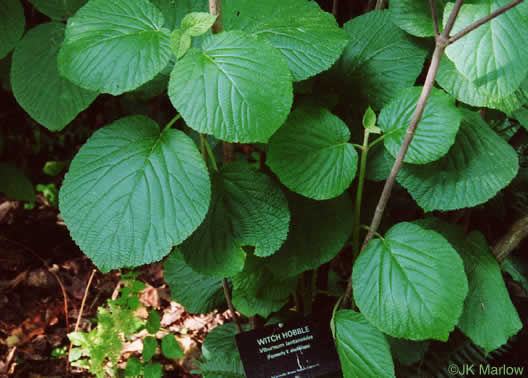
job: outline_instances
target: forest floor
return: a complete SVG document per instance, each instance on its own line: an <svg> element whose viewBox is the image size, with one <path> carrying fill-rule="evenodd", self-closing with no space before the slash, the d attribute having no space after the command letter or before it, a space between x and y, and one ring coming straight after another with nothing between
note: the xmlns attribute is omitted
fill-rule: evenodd
<svg viewBox="0 0 528 378"><path fill-rule="evenodd" d="M72 240L56 209L48 205L42 196L38 196L34 209L24 209L23 203L11 201L0 195L0 376L29 377L45 377L90 376L85 371L67 365L67 354L69 342L66 334L73 331L79 318L79 331L88 331L93 327L98 307L105 305L107 300L116 296L122 283L118 270L103 274L97 271L87 291L87 284L95 266L79 249ZM139 275L137 279L146 283L146 288L139 294L142 305L136 312L137 317L146 319L151 307L157 310L161 317L161 327L175 334L185 354L183 358L170 360L158 354L153 359L163 364L164 376L175 377L199 377L189 373L197 367L194 361L200 358L202 342L209 331L231 319L229 313L190 314L179 304L171 300L169 289L164 281L162 263L155 263L138 269ZM140 357L142 350L142 339L147 335L143 332L131 337L131 341L124 343L118 366L124 368L129 357ZM82 299L86 295L85 305L81 318L79 315Z"/></svg>

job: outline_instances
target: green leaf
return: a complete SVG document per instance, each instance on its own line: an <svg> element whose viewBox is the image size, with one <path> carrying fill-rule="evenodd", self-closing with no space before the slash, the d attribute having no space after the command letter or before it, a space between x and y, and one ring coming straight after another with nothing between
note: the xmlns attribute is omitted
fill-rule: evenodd
<svg viewBox="0 0 528 378"><path fill-rule="evenodd" d="M506 343L510 337L514 335L523 327L515 308L511 301L508 291L503 280L500 267L491 252L484 236L479 232L473 232L468 235L458 226L448 224L436 219L432 218L420 221L422 227L435 230L443 235L458 252L462 258L469 283L469 292L464 304L464 310L458 324L461 331L477 345L483 348L486 354Z"/></svg>
<svg viewBox="0 0 528 378"><path fill-rule="evenodd" d="M265 260L249 255L246 260L243 271L233 276L232 280L233 284L232 299L233 304L237 310L246 316L252 316L259 315L266 318L273 312L280 310L288 301L290 294L295 291L297 285L297 281L296 277L281 279L277 279L269 268L265 264Z"/></svg>
<svg viewBox="0 0 528 378"><path fill-rule="evenodd" d="M410 194L425 211L438 210L452 210L475 206L487 201L508 185L517 174L519 167L518 158L514 149L494 132L489 127L482 119L479 114L464 109L460 109L463 119L454 144L447 155L436 162L424 166L404 165L397 178L399 183L408 190Z"/></svg>
<svg viewBox="0 0 528 378"><path fill-rule="evenodd" d="M503 97L515 91L528 74L528 66L526 62L528 58L528 45L524 37L528 34L528 3L521 3L507 12L482 25L446 48L445 52L449 59L453 61L458 71L471 81L475 86L484 88L490 95L498 98ZM476 3L464 4L461 8L451 33L452 36L467 26L510 2L509 0L481 0ZM447 3L444 12L444 26L455 3Z"/></svg>
<svg viewBox="0 0 528 378"><path fill-rule="evenodd" d="M502 270L510 274L514 280L520 284L527 293L528 291L528 272L523 264L520 259L514 256L509 256L502 262L501 267Z"/></svg>
<svg viewBox="0 0 528 378"><path fill-rule="evenodd" d="M293 277L305 271L315 269L322 264L327 262L334 258L344 246L352 230L352 202L347 192L337 198L326 201L317 201L304 198L290 193L288 198L292 219L288 238L278 252L266 259L269 270L279 277Z"/></svg>
<svg viewBox="0 0 528 378"><path fill-rule="evenodd" d="M421 1L411 0L391 0L389 3L389 8L392 15L392 21L408 33L420 37L430 37L434 36L434 30L431 9L428 1L419 0ZM439 23L442 18L442 13L447 0L436 0L435 5Z"/></svg>
<svg viewBox="0 0 528 378"><path fill-rule="evenodd" d="M422 69L427 51L417 46L411 38L391 21L391 14L388 10L382 11L377 10L366 13L347 22L344 27L350 39L338 64L338 68L345 86L350 91L357 92L361 99L378 111L385 105L403 89L412 86Z"/></svg>
<svg viewBox="0 0 528 378"><path fill-rule="evenodd" d="M154 309L150 309L149 316L147 321L146 326L147 331L151 334L156 334L160 328L160 316L158 312Z"/></svg>
<svg viewBox="0 0 528 378"><path fill-rule="evenodd" d="M208 0L149 0L162 11L165 21L165 27L171 30L181 27L181 22L186 15L191 12L208 12Z"/></svg>
<svg viewBox="0 0 528 378"><path fill-rule="evenodd" d="M171 50L175 56L179 59L190 49L192 40L190 34L186 33L179 29L175 29L171 34L170 39Z"/></svg>
<svg viewBox="0 0 528 378"><path fill-rule="evenodd" d="M8 197L13 200L24 201L35 201L35 193L33 185L29 179L15 166L9 163L4 163L0 162L0 192L4 193Z"/></svg>
<svg viewBox="0 0 528 378"><path fill-rule="evenodd" d="M143 370L143 366L139 360L140 359L134 358L136 357L132 357L127 360L127 362L126 367L124 372L125 376L137 376L142 374Z"/></svg>
<svg viewBox="0 0 528 378"><path fill-rule="evenodd" d="M454 99L440 90L433 88L429 97L422 116L403 162L418 164L425 164L437 160L446 154L455 141L462 117L455 105ZM416 107L423 87L412 87L401 92L398 96L382 109L378 123L385 134L384 145L393 157L397 156Z"/></svg>
<svg viewBox="0 0 528 378"><path fill-rule="evenodd" d="M151 336L148 336L144 338L143 343L143 350L142 352L143 362L147 362L150 361L155 354L158 344L157 339Z"/></svg>
<svg viewBox="0 0 528 378"><path fill-rule="evenodd" d="M170 289L172 299L184 306L187 312L192 313L208 313L223 306L225 300L222 285L221 279L217 278L210 278L193 271L191 267L185 263L183 256L177 248L169 256L164 265L164 277Z"/></svg>
<svg viewBox="0 0 528 378"><path fill-rule="evenodd" d="M59 70L63 76L83 88L116 95L135 89L152 79L168 64L171 55L170 40L170 32L163 28L164 20L160 10L146 0L91 0L68 21L65 40L58 56Z"/></svg>
<svg viewBox="0 0 528 378"><path fill-rule="evenodd" d="M80 88L60 75L57 66L57 58L64 36L64 25L57 22L41 24L29 31L14 51L11 72L11 82L14 95L17 101L31 117L51 131L60 131L95 100L97 93Z"/></svg>
<svg viewBox="0 0 528 378"><path fill-rule="evenodd" d="M178 342L173 334L169 334L164 336L161 342L161 350L163 355L167 358L171 359L175 359L180 358L184 356L184 354Z"/></svg>
<svg viewBox="0 0 528 378"><path fill-rule="evenodd" d="M210 198L210 182L205 164L193 141L179 130L169 129L160 134L158 125L150 119L143 116L131 116L119 120L95 132L74 158L60 190L59 201L61 215L69 229L72 237L83 251L88 255L100 270L107 271L115 268L136 266L159 260L170 252L172 247L186 239L198 226L206 215Z"/></svg>
<svg viewBox="0 0 528 378"><path fill-rule="evenodd" d="M87 0L29 0L40 12L48 16L54 20L65 20L72 16L84 5L89 1Z"/></svg>
<svg viewBox="0 0 528 378"><path fill-rule="evenodd" d="M335 315L335 334L337 350L340 357L344 378L357 377L395 377L394 365L390 351L390 347L384 335L377 329L368 322L362 314L349 310L340 310Z"/></svg>
<svg viewBox="0 0 528 378"><path fill-rule="evenodd" d="M153 363L144 365L144 377L147 378L161 378L163 375L163 369L161 363L157 362Z"/></svg>
<svg viewBox="0 0 528 378"><path fill-rule="evenodd" d="M417 225L409 223L398 223L386 233L384 240L375 239L370 242L354 263L352 280L354 291L354 298L362 314L375 326L384 332L394 337L415 340L436 339L445 341L458 322L468 290L468 286L462 260L444 237L436 232L424 229Z"/></svg>
<svg viewBox="0 0 528 378"><path fill-rule="evenodd" d="M231 377L232 378L245 377L244 371L234 336L237 333L233 323L228 323L215 327L212 331L208 333L202 346L202 352L204 363L200 364L201 371L200 372L204 377L209 378Z"/></svg>
<svg viewBox="0 0 528 378"><path fill-rule="evenodd" d="M486 107L500 110L506 113L510 113L528 102L528 78L524 80L520 87L514 92L503 97L499 97L489 94L485 87L479 86L456 70L456 66L448 59L446 58L441 60L438 73L436 77L437 83L449 93L460 101L475 107Z"/></svg>
<svg viewBox="0 0 528 378"><path fill-rule="evenodd" d="M75 346L79 346L84 348L88 345L90 341L88 338L88 333L84 332L71 332L67 334L67 336L71 343Z"/></svg>
<svg viewBox="0 0 528 378"><path fill-rule="evenodd" d="M223 22L226 30L240 29L248 33L265 38L285 56L293 76L294 81L301 81L328 69L339 57L347 42L346 33L340 28L332 15L321 10L316 2L301 0L268 0L262 1L224 0L223 5Z"/></svg>
<svg viewBox="0 0 528 378"><path fill-rule="evenodd" d="M68 164L64 161L47 161L44 166L42 170L42 172L49 176L55 177L59 175L63 170L66 166Z"/></svg>
<svg viewBox="0 0 528 378"><path fill-rule="evenodd" d="M283 184L293 191L307 197L319 200L333 198L342 194L350 185L356 174L358 157L357 153L352 145L347 143L350 138L350 132L345 123L324 108L304 107L293 111L284 125L271 138L266 162Z"/></svg>
<svg viewBox="0 0 528 378"><path fill-rule="evenodd" d="M194 37L200 36L204 34L212 27L216 20L217 16L206 12L193 12L186 15L183 19L181 25L182 29L184 33Z"/></svg>
<svg viewBox="0 0 528 378"><path fill-rule="evenodd" d="M366 109L366 110L363 116L362 123L364 128L366 129L373 130L376 126L376 121L377 121L375 112L374 112L370 106Z"/></svg>
<svg viewBox="0 0 528 378"><path fill-rule="evenodd" d="M383 145L382 143L378 143L371 147L368 152L367 166L366 169L366 176L369 180L376 181L382 181L386 180L390 173L395 160Z"/></svg>
<svg viewBox="0 0 528 378"><path fill-rule="evenodd" d="M0 59L4 58L16 45L18 41L23 35L25 26L25 17L23 8L19 0L3 0L0 9Z"/></svg>
<svg viewBox="0 0 528 378"><path fill-rule="evenodd" d="M515 119L528 131L528 106L525 106L520 108L513 112L511 116ZM528 83L528 80L525 81Z"/></svg>
<svg viewBox="0 0 528 378"><path fill-rule="evenodd" d="M279 186L263 173L256 172L245 162L236 162L223 167L220 173L216 173L212 176L213 196L206 219L192 236L183 243L180 247L186 261L196 272L210 276L221 277L229 277L243 270L245 256L242 246L255 246L255 256L265 257L272 254L280 248L287 236L290 216L286 199Z"/></svg>
<svg viewBox="0 0 528 378"><path fill-rule="evenodd" d="M264 40L238 31L232 31L206 37L202 44L203 51L191 50L175 64L169 83L169 96L173 105L182 115L187 124L192 128L202 133L211 134L220 139L231 142L267 142L270 137L284 122L291 108L293 91L290 73L284 57Z"/></svg>

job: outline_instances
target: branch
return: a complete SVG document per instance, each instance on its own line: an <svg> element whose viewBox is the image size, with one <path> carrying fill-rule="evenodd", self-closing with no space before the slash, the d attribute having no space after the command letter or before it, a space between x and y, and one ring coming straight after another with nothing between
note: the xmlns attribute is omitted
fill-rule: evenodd
<svg viewBox="0 0 528 378"><path fill-rule="evenodd" d="M429 0L431 11L434 28L435 37L438 37L440 33L439 34L438 16L437 18L436 8L434 0Z"/></svg>
<svg viewBox="0 0 528 378"><path fill-rule="evenodd" d="M337 19L338 7L338 2L340 1L336 0L333 0L332 9L332 13Z"/></svg>
<svg viewBox="0 0 528 378"><path fill-rule="evenodd" d="M475 29L493 19L510 9L523 2L525 0L515 0L510 3L496 10L487 16L482 18L471 24L453 36L448 39L448 45L453 43Z"/></svg>
<svg viewBox="0 0 528 378"><path fill-rule="evenodd" d="M386 6L386 1L384 0L377 0L375 8L376 10L380 10L385 8Z"/></svg>
<svg viewBox="0 0 528 378"><path fill-rule="evenodd" d="M209 0L209 10L210 14L215 15L217 16L216 20L212 27L212 30L213 34L219 33L223 31L222 14L221 9L222 11L222 7L221 0Z"/></svg>
<svg viewBox="0 0 528 378"><path fill-rule="evenodd" d="M454 25L456 19L460 10L460 9L464 2L464 0L457 0L457 1L454 6L450 15L443 31L441 35L445 38L446 42L449 37L449 35Z"/></svg>
<svg viewBox="0 0 528 378"><path fill-rule="evenodd" d="M516 249L524 239L528 237L528 214L522 218L518 220L513 224L505 235L493 246L492 251L500 265L505 259L510 255L512 251Z"/></svg>
<svg viewBox="0 0 528 378"><path fill-rule="evenodd" d="M227 279L223 277L222 282L224 293L225 298L232 316L233 316L233 320L238 334L239 333L242 332L238 317L237 318L236 311L232 303L232 299Z"/></svg>

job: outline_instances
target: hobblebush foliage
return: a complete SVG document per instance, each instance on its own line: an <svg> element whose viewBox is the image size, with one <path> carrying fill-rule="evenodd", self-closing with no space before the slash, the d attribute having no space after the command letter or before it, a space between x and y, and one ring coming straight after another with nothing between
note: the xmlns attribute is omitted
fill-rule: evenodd
<svg viewBox="0 0 528 378"><path fill-rule="evenodd" d="M174 109L156 120L132 113L97 130L74 156L59 192L59 209L74 241L101 271L138 266L167 258L163 267L173 298L194 313L225 307L222 281L232 290L232 304L243 316L281 317L282 310L292 306L292 297L303 297L305 312L310 313L312 288L304 279L335 257L343 248L352 245L353 308L335 311L331 324L345 377L396 375L390 345L405 344L424 353L431 338L446 342L456 327L486 353L503 346L522 326L485 237L478 230L468 234L458 225L446 222L442 212L481 206L507 188L520 172L519 154L483 115L485 109L496 109L500 121L528 131L528 3L523 2L446 47L434 85L397 179L427 217L395 224L388 221L360 254L357 236L370 211L358 212L378 197L375 183L388 177L425 84L421 72L429 65L435 34L428 1L390 0L388 10L374 10L345 21L342 27L313 0L222 0L222 20L208 13L207 0L107 0L29 1L35 8L53 20L26 30L21 0L5 0L0 6L0 58L11 59L10 82L15 99L33 120L52 132L64 129L101 94L131 94L150 100L167 95ZM205 376L244 376L234 341L235 326L226 324L210 333L205 341L200 373ZM30 182L13 164L0 162L0 190L13 199L32 200L35 195ZM475 0L462 5L451 35L506 4L509 0ZM233 162L218 155L221 142L240 143L255 151L251 157L237 153ZM439 29L445 28L454 2L436 0ZM212 34L211 27L220 20L224 30Z"/></svg>

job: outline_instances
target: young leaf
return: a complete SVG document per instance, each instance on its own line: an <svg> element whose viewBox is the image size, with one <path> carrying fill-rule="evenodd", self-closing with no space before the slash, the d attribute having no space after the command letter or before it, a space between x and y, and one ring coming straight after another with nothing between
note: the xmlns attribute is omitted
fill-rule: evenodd
<svg viewBox="0 0 528 378"><path fill-rule="evenodd" d="M68 21L65 40L58 56L59 72L72 82L84 88L110 94L117 95L133 90L155 77L168 63L171 55L170 42L170 32L163 28L164 20L160 10L147 0L91 0Z"/></svg>
<svg viewBox="0 0 528 378"><path fill-rule="evenodd" d="M430 37L434 36L434 30L431 10L429 2L425 1L407 0L391 0L389 3L389 8L391 12L393 22L410 34L420 37ZM436 0L435 5L439 23L442 18L442 13L447 0Z"/></svg>
<svg viewBox="0 0 528 378"><path fill-rule="evenodd" d="M221 279L208 277L194 272L190 266L186 264L180 250L176 248L164 263L164 277L170 289L172 299L184 306L189 313L208 313L223 306L225 300L222 285Z"/></svg>
<svg viewBox="0 0 528 378"><path fill-rule="evenodd" d="M352 230L352 201L347 193L329 201L315 201L289 193L288 200L292 218L290 229L286 242L276 253L265 260L269 270L279 277L293 277L307 270L315 269L322 264L328 262L338 254L345 244Z"/></svg>
<svg viewBox="0 0 528 378"><path fill-rule="evenodd" d="M403 89L412 86L422 69L427 51L419 46L404 32L391 21L391 14L388 10L382 11L377 10L366 13L347 22L344 27L350 39L337 66L346 87L359 95L362 100L370 105L378 111Z"/></svg>
<svg viewBox="0 0 528 378"><path fill-rule="evenodd" d="M386 377L395 376L394 365L390 351L390 347L383 333L368 322L362 314L349 310L340 310L335 315L335 336L337 349L341 362L344 377Z"/></svg>
<svg viewBox="0 0 528 378"><path fill-rule="evenodd" d="M223 0L223 22L225 30L234 30L239 29L251 34L265 38L285 56L293 76L294 81L301 81L328 69L339 57L347 42L347 35L338 25L334 17L330 14L321 10L316 2L301 0L271 0L257 1L235 0Z"/></svg>
<svg viewBox="0 0 528 378"><path fill-rule="evenodd" d="M161 343L161 350L163 355L167 358L171 359L175 359L180 358L184 356L184 354L178 342L173 334L169 334L164 336Z"/></svg>
<svg viewBox="0 0 528 378"><path fill-rule="evenodd" d="M244 265L245 253L242 246L255 246L254 255L262 257L269 256L280 248L287 236L290 216L286 199L279 186L263 173L255 172L246 162L237 162L225 166L221 171L212 177L213 197L206 219L193 235L183 243L180 247L186 261L194 271L206 275L218 277L229 277L241 271Z"/></svg>
<svg viewBox="0 0 528 378"><path fill-rule="evenodd" d="M0 59L4 58L15 46L24 33L25 21L24 10L19 0L3 0L2 4L0 7Z"/></svg>
<svg viewBox="0 0 528 378"><path fill-rule="evenodd" d="M35 201L35 193L33 185L29 179L15 166L9 163L0 162L0 193L3 193L11 199L21 201Z"/></svg>
<svg viewBox="0 0 528 378"><path fill-rule="evenodd" d="M151 334L156 334L160 328L160 316L158 312L154 309L150 309L149 316L147 321L146 326L147 331Z"/></svg>
<svg viewBox="0 0 528 378"><path fill-rule="evenodd" d="M387 232L383 240L377 239L372 240L356 260L353 269L354 298L362 314L375 326L391 336L413 340L436 339L445 341L458 322L468 290L468 285L462 260L444 237L437 233L410 223L398 223Z"/></svg>
<svg viewBox="0 0 528 378"><path fill-rule="evenodd" d="M196 37L205 34L213 25L216 20L217 16L206 12L193 12L188 14L183 18L181 26L184 33L185 33L192 37Z"/></svg>
<svg viewBox="0 0 528 378"><path fill-rule="evenodd" d="M140 359L134 358L136 357L132 357L127 360L127 362L126 367L124 372L125 376L137 376L142 374L143 370L143 366L139 360Z"/></svg>
<svg viewBox="0 0 528 378"><path fill-rule="evenodd" d="M175 29L171 34L170 39L170 43L173 54L179 59L190 49L192 40L190 34L186 33L179 29Z"/></svg>
<svg viewBox="0 0 528 378"><path fill-rule="evenodd" d="M220 139L231 142L267 142L270 137L284 122L290 110L292 102L292 88L291 75L285 60L278 50L269 45L265 40L238 31L222 33L206 37L202 44L203 51L191 50L174 65L169 84L169 96L173 105L182 115L188 125L197 131L213 135Z"/></svg>
<svg viewBox="0 0 528 378"><path fill-rule="evenodd" d="M452 98L440 90L433 88L420 121L416 130L414 138L405 157L404 162L416 164L425 164L437 160L446 154L455 141L462 117ZM403 90L396 98L383 108L380 114L378 123L385 134L384 145L394 158L398 154L407 129L414 113L418 99L422 90L421 86Z"/></svg>
<svg viewBox="0 0 528 378"><path fill-rule="evenodd" d="M369 130L374 130L375 127L376 129L376 121L377 121L375 112L374 112L370 106L366 109L362 121L363 127Z"/></svg>
<svg viewBox="0 0 528 378"><path fill-rule="evenodd" d="M315 108L303 107L293 111L286 122L273 136L270 141L266 163L279 178L283 184L293 191L307 197L320 200L332 198L339 196L349 187L356 174L358 158L357 153L352 145L347 143L350 138L350 132L345 123L324 108Z"/></svg>
<svg viewBox="0 0 528 378"><path fill-rule="evenodd" d="M57 66L57 58L64 36L65 27L62 23L52 22L51 23L41 24L29 31L18 45L14 52L11 70L11 82L14 96L22 108L34 119L45 127L52 131L60 131L93 102L97 96L97 92L82 89L60 76Z"/></svg>
<svg viewBox="0 0 528 378"><path fill-rule="evenodd" d="M88 2L88 0L29 0L39 11L54 20L65 20L74 15L78 10L80 8Z"/></svg>
<svg viewBox="0 0 528 378"><path fill-rule="evenodd" d="M486 354L498 348L507 342L510 337L514 335L523 327L515 308L511 301L508 291L503 280L500 267L489 249L484 236L479 232L473 232L466 236L462 229L454 225L447 224L439 220L433 218L423 220L418 222L422 227L435 230L443 235L458 252L463 260L469 283L469 292L464 304L464 310L460 318L458 325L461 331L477 345L483 348Z"/></svg>
<svg viewBox="0 0 528 378"><path fill-rule="evenodd" d="M143 350L142 352L143 362L147 362L150 361L155 354L158 344L157 339L151 336L148 336L144 338L143 343Z"/></svg>
<svg viewBox="0 0 528 378"><path fill-rule="evenodd" d="M517 174L519 167L518 157L514 149L494 132L478 114L465 109L460 109L463 119L455 143L446 156L435 162L424 166L404 165L397 178L398 182L409 191L411 195L425 211L440 210L452 210L475 206L487 201L508 185Z"/></svg>
<svg viewBox="0 0 528 378"><path fill-rule="evenodd" d="M161 378L163 375L163 369L161 363L157 362L153 363L147 364L144 367L144 377L147 378Z"/></svg>
<svg viewBox="0 0 528 378"><path fill-rule="evenodd" d="M60 190L59 203L61 214L73 238L100 270L105 271L126 266L136 266L159 260L170 252L171 247L185 239L195 230L205 217L210 199L210 181L205 164L193 141L181 131L169 129L160 134L158 124L143 116L131 116L117 121L97 131L80 150L73 160Z"/></svg>
<svg viewBox="0 0 528 378"><path fill-rule="evenodd" d="M233 304L237 310L246 316L252 316L259 315L266 318L273 312L280 310L287 302L291 293L295 291L297 285L297 281L296 277L282 279L278 279L274 276L272 271L265 264L265 260L249 255L246 260L245 266L243 271L232 277L233 286L232 297Z"/></svg>
<svg viewBox="0 0 528 378"><path fill-rule="evenodd" d="M528 3L521 3L499 16L484 24L446 48L446 54L455 65L458 71L471 81L478 87L482 87L492 96L499 98L503 97L515 91L528 74L528 45L524 36L528 35ZM452 36L467 26L510 2L509 0L482 0L476 3L464 4L461 8L451 33ZM443 19L445 24L454 4L450 2L446 4Z"/></svg>

